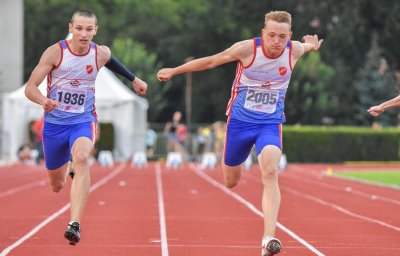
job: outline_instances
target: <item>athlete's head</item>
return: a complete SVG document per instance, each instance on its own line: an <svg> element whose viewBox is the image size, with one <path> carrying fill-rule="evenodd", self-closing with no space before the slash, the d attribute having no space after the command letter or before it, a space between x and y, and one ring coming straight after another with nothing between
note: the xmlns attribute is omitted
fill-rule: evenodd
<svg viewBox="0 0 400 256"><path fill-rule="evenodd" d="M284 49L286 45L292 34L291 29L291 14L287 12L283 11L273 11L265 14L265 23L264 27L262 31L265 49L268 54L274 57L280 54Z"/></svg>
<svg viewBox="0 0 400 256"><path fill-rule="evenodd" d="M95 22L95 25L97 25L97 18L94 12L88 9L80 9L76 11L75 12L71 19L71 24L75 23L74 22L75 17L80 16L90 18L94 18Z"/></svg>
<svg viewBox="0 0 400 256"><path fill-rule="evenodd" d="M81 9L76 11L73 15L69 24L69 32L72 34L74 42L78 44L78 46L87 46L92 39L94 35L96 35L98 27L97 24L97 19L95 14L91 11L87 9Z"/></svg>

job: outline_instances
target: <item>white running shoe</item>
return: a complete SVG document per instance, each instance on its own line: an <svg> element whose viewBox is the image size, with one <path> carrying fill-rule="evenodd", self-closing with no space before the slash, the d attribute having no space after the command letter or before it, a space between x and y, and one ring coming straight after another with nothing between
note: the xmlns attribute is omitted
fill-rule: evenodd
<svg viewBox="0 0 400 256"><path fill-rule="evenodd" d="M278 239L273 237L265 236L262 241L262 251L261 256L272 256L279 253L282 249L282 247L281 243Z"/></svg>

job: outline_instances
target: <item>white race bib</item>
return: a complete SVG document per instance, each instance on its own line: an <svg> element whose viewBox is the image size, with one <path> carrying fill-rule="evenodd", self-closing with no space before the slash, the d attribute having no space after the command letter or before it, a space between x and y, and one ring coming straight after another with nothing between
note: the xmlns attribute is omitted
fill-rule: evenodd
<svg viewBox="0 0 400 256"><path fill-rule="evenodd" d="M83 89L75 88L60 88L56 93L56 101L60 103L58 109L62 111L73 113L83 113L85 109L85 103L87 91Z"/></svg>
<svg viewBox="0 0 400 256"><path fill-rule="evenodd" d="M274 113L276 109L277 101L278 103L279 90L265 89L249 89L247 92L244 104L244 108L255 111L266 113Z"/></svg>

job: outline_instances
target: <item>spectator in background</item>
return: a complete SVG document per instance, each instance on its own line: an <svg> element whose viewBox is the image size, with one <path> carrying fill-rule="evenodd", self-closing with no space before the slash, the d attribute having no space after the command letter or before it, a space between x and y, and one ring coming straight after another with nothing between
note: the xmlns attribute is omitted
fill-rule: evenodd
<svg viewBox="0 0 400 256"><path fill-rule="evenodd" d="M214 152L217 157L218 160L221 160L223 152L225 139L226 127L226 123L221 121L220 121L213 123L212 128L213 126L214 134L214 147L213 145Z"/></svg>
<svg viewBox="0 0 400 256"><path fill-rule="evenodd" d="M36 164L38 164L39 165L44 158L43 147L43 143L42 145L43 140L42 131L43 130L44 116L42 115L41 117L33 122L31 126L31 130L34 136L34 144L33 142L34 149L36 149L38 153L36 159Z"/></svg>
<svg viewBox="0 0 400 256"><path fill-rule="evenodd" d="M177 137L177 133L178 127L181 123L182 114L179 110L173 113L172 121L166 123L165 127L164 128L164 134L166 134L167 138L167 151L170 152L177 152L179 148Z"/></svg>
<svg viewBox="0 0 400 256"><path fill-rule="evenodd" d="M206 144L207 142L207 138L208 136L205 131L206 131L207 128L205 127L199 127L197 130L197 160L200 161L205 151Z"/></svg>
<svg viewBox="0 0 400 256"><path fill-rule="evenodd" d="M154 154L155 146L157 138L157 133L152 129L151 128L149 124L147 125L146 138L147 158L150 159L154 157Z"/></svg>
<svg viewBox="0 0 400 256"><path fill-rule="evenodd" d="M176 133L176 151L180 152L184 152L185 146L187 140L187 136L188 132L185 124L180 123L177 128Z"/></svg>
<svg viewBox="0 0 400 256"><path fill-rule="evenodd" d="M19 147L17 154L19 162L25 164L32 164L34 163L34 159L32 159L32 155L31 146L28 144L24 144Z"/></svg>

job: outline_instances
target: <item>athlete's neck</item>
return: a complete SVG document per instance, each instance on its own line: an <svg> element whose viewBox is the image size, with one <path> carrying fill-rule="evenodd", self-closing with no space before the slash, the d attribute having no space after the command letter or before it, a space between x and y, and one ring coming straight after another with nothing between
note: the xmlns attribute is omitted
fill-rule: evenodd
<svg viewBox="0 0 400 256"><path fill-rule="evenodd" d="M77 55L82 55L87 53L89 49L90 45L79 45L75 42L73 40L69 40L71 41L68 41L69 47L72 52L73 53Z"/></svg>

